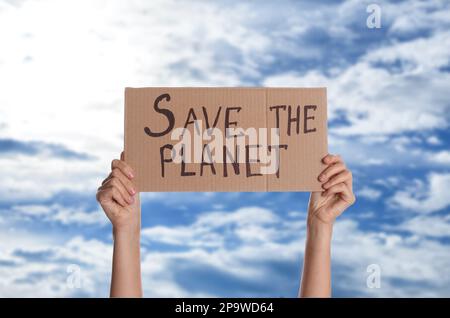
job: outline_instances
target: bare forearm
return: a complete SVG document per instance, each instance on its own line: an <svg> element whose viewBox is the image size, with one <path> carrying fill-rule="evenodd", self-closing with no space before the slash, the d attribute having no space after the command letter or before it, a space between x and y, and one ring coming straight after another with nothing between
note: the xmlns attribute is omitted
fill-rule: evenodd
<svg viewBox="0 0 450 318"><path fill-rule="evenodd" d="M122 231L120 232L114 231L114 249L113 256L112 275L110 295L112 297L142 297L141 275L140 262L140 235L139 231Z"/></svg>
<svg viewBox="0 0 450 318"><path fill-rule="evenodd" d="M303 270L301 284L301 288L299 294L300 297L331 297L331 276L330 261L332 229L332 225L324 225L309 225L308 228L305 250Z"/></svg>
<svg viewBox="0 0 450 318"><path fill-rule="evenodd" d="M308 207L307 232L301 287L299 293L300 297L331 297L331 242L333 225L336 218L355 202L355 197L353 192L352 173L348 169L340 156L328 154L321 160L325 166L323 171L319 174L318 179L321 184L322 190L311 192Z"/></svg>

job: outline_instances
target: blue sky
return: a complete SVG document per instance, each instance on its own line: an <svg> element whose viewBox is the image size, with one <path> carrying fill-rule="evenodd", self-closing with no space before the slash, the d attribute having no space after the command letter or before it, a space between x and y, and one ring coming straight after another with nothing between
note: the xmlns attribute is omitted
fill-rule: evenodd
<svg viewBox="0 0 450 318"><path fill-rule="evenodd" d="M84 1L34 1L2 0L0 8L0 296L103 297L108 295L112 247L110 225L94 199L97 187L108 172L110 161L119 156L123 143L123 87L136 86L328 86L330 152L340 153L354 172L357 203L342 215L335 224L333 247L333 295L337 297L420 297L450 297L450 148L450 94L450 4L445 1L377 1L381 9L381 29L366 27L368 1ZM143 193L142 266L145 296L252 296L287 297L296 296L303 257L307 193ZM368 266L375 263L381 270L381 288L367 288ZM74 287L69 283L71 265L77 266L81 284Z"/></svg>

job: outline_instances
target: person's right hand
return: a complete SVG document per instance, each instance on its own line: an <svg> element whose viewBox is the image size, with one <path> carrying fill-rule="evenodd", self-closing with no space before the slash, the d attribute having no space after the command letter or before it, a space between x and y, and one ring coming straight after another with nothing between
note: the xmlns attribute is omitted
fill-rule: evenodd
<svg viewBox="0 0 450 318"><path fill-rule="evenodd" d="M111 172L98 189L96 197L113 226L114 233L125 231L135 232L140 230L140 202L137 190L132 181L134 176L131 167L123 160L123 151L121 155L121 160L114 159L111 164Z"/></svg>

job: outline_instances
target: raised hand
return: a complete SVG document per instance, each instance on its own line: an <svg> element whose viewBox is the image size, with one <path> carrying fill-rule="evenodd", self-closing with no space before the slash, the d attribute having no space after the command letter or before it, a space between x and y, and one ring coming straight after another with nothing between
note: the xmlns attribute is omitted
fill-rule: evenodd
<svg viewBox="0 0 450 318"><path fill-rule="evenodd" d="M102 183L97 192L97 199L113 226L114 231L129 230L138 230L140 227L140 204L139 195L132 181L134 177L132 168L123 160L123 152L121 155L121 160L114 159L111 164L111 171L107 178Z"/></svg>
<svg viewBox="0 0 450 318"><path fill-rule="evenodd" d="M329 154L323 158L323 163L327 165L318 178L321 183L324 190L323 192L311 192L308 210L308 222L314 222L318 221L327 224L332 224L336 218L355 202L355 197L353 193L352 178L352 173L347 168L341 157L338 155L333 155Z"/></svg>

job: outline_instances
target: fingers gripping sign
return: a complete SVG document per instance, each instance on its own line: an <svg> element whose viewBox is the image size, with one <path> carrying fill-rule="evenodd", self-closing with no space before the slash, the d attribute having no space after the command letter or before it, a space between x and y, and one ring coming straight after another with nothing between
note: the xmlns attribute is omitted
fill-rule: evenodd
<svg viewBox="0 0 450 318"><path fill-rule="evenodd" d="M355 196L353 192L353 177L351 171L348 169L343 160L339 155L333 155L329 154L322 159L322 161L326 166L318 178L322 185L323 191L321 192L312 192L310 199L310 215L313 219L315 218L325 223L332 223L341 213L355 202Z"/></svg>

